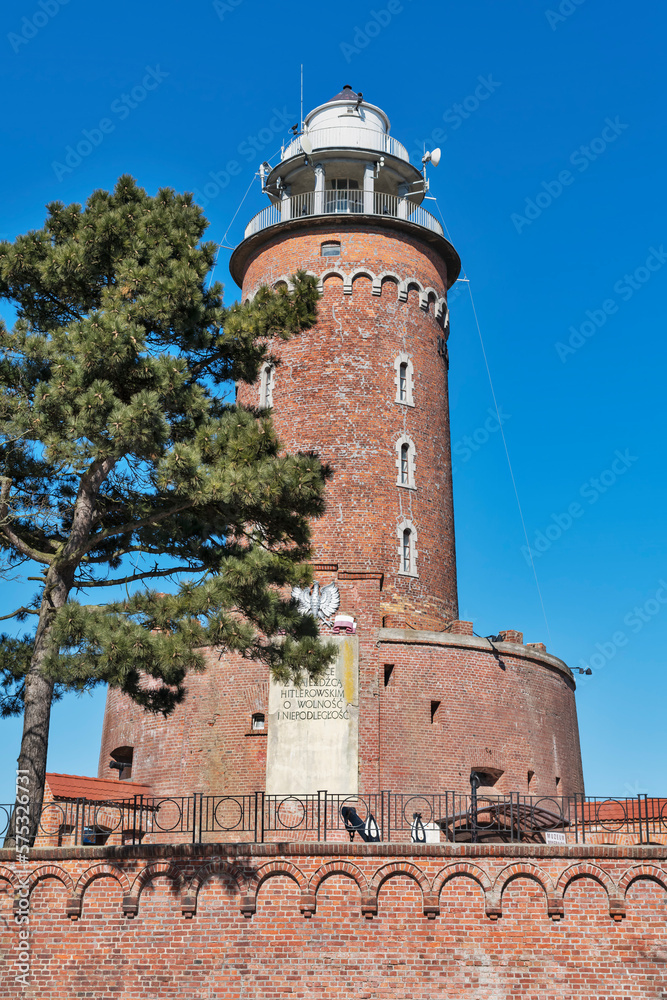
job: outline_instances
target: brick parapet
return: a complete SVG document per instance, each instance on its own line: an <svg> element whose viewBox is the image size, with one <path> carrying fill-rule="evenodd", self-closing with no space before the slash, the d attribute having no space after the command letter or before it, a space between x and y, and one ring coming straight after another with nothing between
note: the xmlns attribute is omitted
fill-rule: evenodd
<svg viewBox="0 0 667 1000"><path fill-rule="evenodd" d="M287 842L271 843L208 843L204 844L176 843L73 847L50 847L30 848L28 865L48 861L103 861L115 863L171 858L175 860L196 859L233 859L297 857L406 858L474 858L578 860L657 861L667 865L667 845L610 845L588 844L555 845L515 843L488 844L452 843L431 844L389 843ZM0 863L13 873L16 851L10 848L0 848ZM23 865L21 871L29 870Z"/></svg>
<svg viewBox="0 0 667 1000"><path fill-rule="evenodd" d="M569 680L574 691L575 686L574 675L565 662L547 652L543 644L520 644L505 641L495 642L485 637L470 636L452 631L440 632L413 629L381 628L378 632L378 642L392 644L427 645L466 649L503 654L519 659L537 663L547 668L556 670Z"/></svg>
<svg viewBox="0 0 667 1000"><path fill-rule="evenodd" d="M154 845L35 850L17 874L13 870L14 851L0 850L0 996L16 996L20 929L12 916L29 912L29 971L25 997L93 996L99 1000L118 996L199 1000L263 1000L267 997L299 996L307 1000L335 1000L345 983L347 993L362 1000L424 1000L482 1000L519 996L573 1000L652 1000L667 989L664 967L664 940L667 911L667 847L602 848L589 846L280 843L276 844Z"/></svg>

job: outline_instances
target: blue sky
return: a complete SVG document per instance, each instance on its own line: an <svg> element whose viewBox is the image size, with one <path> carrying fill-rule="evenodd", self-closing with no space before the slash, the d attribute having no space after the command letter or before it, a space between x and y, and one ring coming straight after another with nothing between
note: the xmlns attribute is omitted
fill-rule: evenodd
<svg viewBox="0 0 667 1000"><path fill-rule="evenodd" d="M493 402L466 284L457 285L451 296L451 409L461 618L472 619L480 635L516 627L573 665L592 665L593 674L578 681L577 703L588 794L667 794L664 730L666 605L664 417L666 230L665 218L664 7L584 0L450 3L407 0L339 7L244 0L111 2L5 0L0 18L0 73L3 89L0 237L10 239L42 224L47 201L80 201L128 171L152 194L160 185L200 192L214 239L232 246L242 238L245 222L265 204L253 175L262 159L274 158L288 129L299 118L299 65L304 64L304 108L313 108L349 83L389 114L393 134L417 155L425 142L442 146L442 162L431 174L433 189L471 284L549 626L543 616L500 433L488 418ZM53 711L49 769L96 774L104 693L64 700ZM21 724L0 722L0 752L7 766L0 784L0 802L9 800ZM216 276L225 282L228 302L238 296L227 270L230 250L222 248ZM15 580L0 586L0 603L6 612L23 589Z"/></svg>

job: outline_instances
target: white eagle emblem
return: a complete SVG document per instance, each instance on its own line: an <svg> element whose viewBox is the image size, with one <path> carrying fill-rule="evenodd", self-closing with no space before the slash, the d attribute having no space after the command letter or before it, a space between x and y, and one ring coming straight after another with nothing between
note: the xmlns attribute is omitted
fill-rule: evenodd
<svg viewBox="0 0 667 1000"><path fill-rule="evenodd" d="M311 592L308 588L292 587L292 598L298 602L299 610L302 614L310 614L317 619L318 617L326 622L338 610L340 603L340 595L337 585L333 583L320 589L319 583L314 583Z"/></svg>

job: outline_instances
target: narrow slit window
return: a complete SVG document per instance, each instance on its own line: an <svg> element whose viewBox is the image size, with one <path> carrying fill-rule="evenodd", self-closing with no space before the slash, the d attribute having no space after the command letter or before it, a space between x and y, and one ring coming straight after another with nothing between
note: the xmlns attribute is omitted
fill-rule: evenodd
<svg viewBox="0 0 667 1000"><path fill-rule="evenodd" d="M401 447L401 454L400 458L401 470L401 483L406 486L409 482L409 445L405 442Z"/></svg>
<svg viewBox="0 0 667 1000"><path fill-rule="evenodd" d="M400 363L399 376L399 400L402 402L407 402L408 396L408 366L406 362Z"/></svg>
<svg viewBox="0 0 667 1000"><path fill-rule="evenodd" d="M403 532L402 557L402 565L404 573L410 573L411 569L411 531L409 528L405 528Z"/></svg>
<svg viewBox="0 0 667 1000"><path fill-rule="evenodd" d="M411 407L415 406L414 397L414 370L413 363L408 354L402 353L395 358L393 365L394 366L395 402L398 404Z"/></svg>
<svg viewBox="0 0 667 1000"><path fill-rule="evenodd" d="M416 489L416 459L414 442L408 437L404 435L396 443L395 461L397 472L396 485L408 489Z"/></svg>
<svg viewBox="0 0 667 1000"><path fill-rule="evenodd" d="M384 685L386 688L389 684L394 670L394 664L384 664Z"/></svg>
<svg viewBox="0 0 667 1000"><path fill-rule="evenodd" d="M267 362L262 366L260 381L260 408L271 408L273 405L273 395L275 380L275 365L271 363Z"/></svg>
<svg viewBox="0 0 667 1000"><path fill-rule="evenodd" d="M431 723L433 724L435 721L437 712L440 707L441 701L437 700L431 700Z"/></svg>

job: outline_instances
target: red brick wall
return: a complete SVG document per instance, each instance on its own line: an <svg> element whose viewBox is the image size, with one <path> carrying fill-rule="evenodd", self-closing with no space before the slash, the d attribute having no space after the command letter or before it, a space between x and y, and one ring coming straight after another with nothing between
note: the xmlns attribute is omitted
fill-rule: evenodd
<svg viewBox="0 0 667 1000"><path fill-rule="evenodd" d="M287 342L271 345L280 359L273 395L275 424L286 450L316 450L333 468L325 515L313 523L315 574L321 584L337 579L341 592L341 611L357 617L360 648L360 790L469 791L470 767L491 767L504 772L496 790L551 795L584 791L572 678L523 646L520 632L509 633L501 658L490 650L415 641L409 628L398 642L379 632L383 625L440 630L457 617L456 581L446 363L437 345L446 333L431 304L425 311L415 290L401 303L395 282L387 281L374 296L370 277L359 276L346 295L341 278L326 278L316 328ZM189 678L187 699L168 720L148 715L112 691L107 702L99 775L107 778L110 751L125 744L136 748L132 779L152 784L156 793L243 792L264 788L266 737L248 735L252 711L267 711L267 679L263 667L210 650L206 674ZM312 229L306 221L297 234L270 236L246 266L243 297L302 268L321 276L334 269L348 276L363 268L376 277L388 271L445 296L448 283L445 264L432 249L405 235L373 226ZM417 530L417 578L399 575L397 524L406 516ZM416 490L397 487L396 442L405 433L416 445ZM414 364L414 407L396 404L395 359L403 351ZM321 243L340 239L341 257L321 258ZM258 405L258 386L240 386L239 401ZM384 664L395 664L391 684L384 686ZM431 723L431 701L441 702Z"/></svg>
<svg viewBox="0 0 667 1000"><path fill-rule="evenodd" d="M97 1000L180 997L184 1000L339 999L341 995L368 1000L612 1000L661 997L667 989L665 938L667 910L667 855L664 848L552 848L527 845L472 847L375 847L356 845L291 845L193 848L107 849L34 851L30 864L30 987L24 991L14 983L17 928L11 919L10 900L17 883L10 851L0 851L0 949L0 996L40 998L93 997Z"/></svg>
<svg viewBox="0 0 667 1000"><path fill-rule="evenodd" d="M105 712L98 776L108 778L118 773L109 769L110 753L117 747L128 745L134 748L132 780L150 783L157 794L189 795L201 791L243 791L264 788L266 773L266 729L262 734L251 730L252 713L268 711L268 676L264 666L234 655L219 656L217 650L205 650L206 671L188 676L188 696L169 718L149 713L115 690L109 690Z"/></svg>
<svg viewBox="0 0 667 1000"><path fill-rule="evenodd" d="M337 577L341 593L341 611L357 617L360 655L359 712L360 791L429 792L469 792L470 768L490 767L503 772L495 791L540 795L568 795L584 791L573 680L564 664L540 650L514 643L495 643L495 654L487 640L468 635L382 628L382 593L379 580L340 573L315 574L325 581ZM113 690L108 695L98 776L108 778L110 753L116 746L134 746L132 780L152 784L155 794L240 793L265 789L266 736L249 735L252 712L263 711L268 716L268 680L263 666L207 650L207 671L188 678L188 696L169 719L150 715ZM388 686L384 684L384 664L394 665ZM431 701L441 703L431 722ZM528 785L528 771L535 772Z"/></svg>
<svg viewBox="0 0 667 1000"><path fill-rule="evenodd" d="M430 788L469 791L470 769L492 769L503 772L493 789L495 794L568 795L584 791L573 681L543 660L528 658L526 646L496 643L497 654L481 648L485 640L448 636L444 642L471 642L470 646L437 645L444 638L415 636L404 630L384 630L379 633L381 660L394 666L389 683L385 688L383 665L378 672L378 722L382 755L378 787L414 791Z"/></svg>
<svg viewBox="0 0 667 1000"><path fill-rule="evenodd" d="M274 422L287 451L314 450L333 467L334 476L327 488L327 513L313 524L315 561L337 563L341 570L369 570L384 573L383 602L384 614L399 615L415 624L429 616L442 624L457 616L457 603L446 359L438 352L438 340L448 333L434 315L434 304L422 310L417 290L410 290L406 303L398 300L396 282L384 281L380 295L373 295L370 277L356 277L350 294L344 294L342 280L333 276L325 281L316 327L290 341L271 343L271 349L280 359L273 392ZM306 226L299 234L275 238L249 263L243 285L244 299L262 284L271 285L300 268L321 276L335 269L347 274L364 268L376 276L390 271L402 280L413 279L443 297L447 289L446 267L430 249L409 238L372 227L310 231ZM400 575L397 526L404 517L413 523L417 533L417 579ZM411 437L416 449L414 490L397 486L396 443L403 434ZM414 406L397 405L394 361L400 353L407 353L414 366ZM341 257L323 258L320 254L322 241L341 240ZM258 405L258 387L239 386L238 398L243 404Z"/></svg>
<svg viewBox="0 0 667 1000"><path fill-rule="evenodd" d="M373 580L341 581L341 611L357 615L360 654L359 773L362 794L386 789L404 793L469 792L470 769L488 767L503 772L494 792L540 795L568 795L584 791L573 680L559 660L515 644L495 643L495 656L488 642L473 637L380 628L379 583ZM134 746L133 780L150 784L157 795L203 792L236 794L265 789L266 735L251 735L251 712L263 711L268 719L268 685L264 667L207 651L207 672L189 676L187 698L168 719L147 713L116 692L109 691L98 776L109 777L110 752L119 745ZM385 664L394 666L388 685L384 685ZM431 721L432 702L441 702Z"/></svg>

